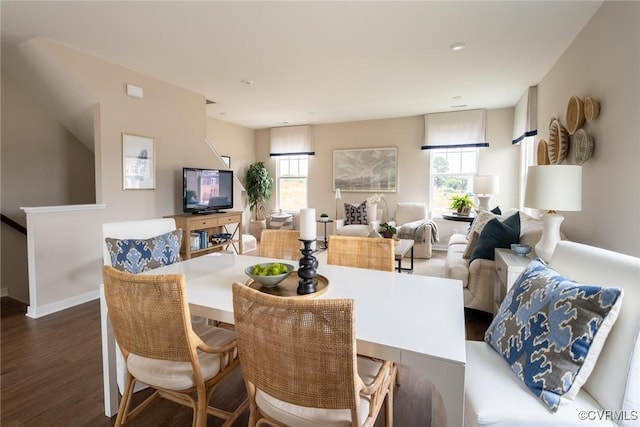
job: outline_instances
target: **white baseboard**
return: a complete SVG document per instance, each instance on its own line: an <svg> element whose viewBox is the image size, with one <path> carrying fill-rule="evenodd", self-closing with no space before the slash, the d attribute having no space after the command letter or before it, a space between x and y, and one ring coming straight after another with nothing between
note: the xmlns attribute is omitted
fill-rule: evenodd
<svg viewBox="0 0 640 427"><path fill-rule="evenodd" d="M94 291L46 305L37 307L32 306L28 306L26 316L33 318L39 318L69 308L94 300L99 298L99 290Z"/></svg>

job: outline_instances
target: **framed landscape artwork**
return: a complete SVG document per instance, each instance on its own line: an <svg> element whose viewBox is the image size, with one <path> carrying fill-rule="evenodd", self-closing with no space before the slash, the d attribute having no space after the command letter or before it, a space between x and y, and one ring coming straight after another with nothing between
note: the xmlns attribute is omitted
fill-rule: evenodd
<svg viewBox="0 0 640 427"><path fill-rule="evenodd" d="M334 192L337 188L342 191L359 192L397 192L397 146L388 148L370 148L337 150L333 150L333 172Z"/></svg>

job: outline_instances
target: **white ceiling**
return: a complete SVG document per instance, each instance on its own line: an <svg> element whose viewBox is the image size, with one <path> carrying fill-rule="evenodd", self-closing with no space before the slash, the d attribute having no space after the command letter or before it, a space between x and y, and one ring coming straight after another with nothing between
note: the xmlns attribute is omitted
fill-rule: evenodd
<svg viewBox="0 0 640 427"><path fill-rule="evenodd" d="M209 116L251 128L265 128L293 124L310 124L409 116L455 109L494 108L513 106L528 87L538 84L599 7L603 1L432 1L240 2L222 1L127 2L63 1L31 2L2 0L1 5L3 55L18 43L37 36L46 37L75 47L102 58L203 95L217 103L207 107ZM455 42L466 42L466 50L452 52L448 47ZM253 81L252 85L243 84L243 79Z"/></svg>

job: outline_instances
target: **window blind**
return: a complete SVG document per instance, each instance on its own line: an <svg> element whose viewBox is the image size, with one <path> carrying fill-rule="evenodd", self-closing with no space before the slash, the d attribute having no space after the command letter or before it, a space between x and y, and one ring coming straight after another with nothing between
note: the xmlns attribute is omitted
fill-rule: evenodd
<svg viewBox="0 0 640 427"><path fill-rule="evenodd" d="M520 99L516 105L514 113L514 128L512 144L517 144L526 138L537 135L537 86L530 86Z"/></svg>
<svg viewBox="0 0 640 427"><path fill-rule="evenodd" d="M486 140L485 132L486 120L486 110L469 110L463 111L427 114L424 118L425 122L425 140L422 149L465 148L466 147L488 147L489 143Z"/></svg>
<svg viewBox="0 0 640 427"><path fill-rule="evenodd" d="M303 125L301 126L293 126L273 128L270 129L270 156L301 155L314 155L311 138L311 125Z"/></svg>

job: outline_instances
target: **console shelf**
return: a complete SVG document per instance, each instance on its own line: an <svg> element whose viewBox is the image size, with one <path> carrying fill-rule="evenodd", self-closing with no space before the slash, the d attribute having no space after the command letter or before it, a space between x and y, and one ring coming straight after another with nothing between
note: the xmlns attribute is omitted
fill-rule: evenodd
<svg viewBox="0 0 640 427"><path fill-rule="evenodd" d="M183 230L183 240L181 250L181 257L183 260L217 251L225 250L231 245L235 251L237 246L237 252L242 254L242 212L238 211L226 211L228 212L215 213L202 215L184 214L166 216L175 219L176 227ZM192 232L197 232L202 231L206 232L209 238L215 234L224 233L230 233L232 236L230 240L220 244L212 244L208 238L207 248L197 249L191 247L191 238ZM232 225L233 229L229 229Z"/></svg>

